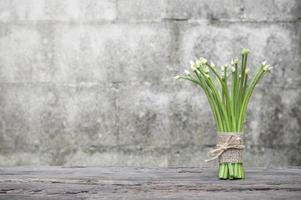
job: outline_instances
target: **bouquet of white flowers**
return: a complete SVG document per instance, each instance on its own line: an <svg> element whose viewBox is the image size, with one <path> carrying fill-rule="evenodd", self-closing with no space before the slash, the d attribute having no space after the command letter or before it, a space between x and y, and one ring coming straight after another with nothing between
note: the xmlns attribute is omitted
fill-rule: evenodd
<svg viewBox="0 0 301 200"><path fill-rule="evenodd" d="M196 61L191 63L191 71L186 70L184 75L179 75L174 78L179 79L183 79L191 81L201 87L207 96L215 122L218 135L217 145L215 149L211 150L208 155L211 157L207 161L218 159L219 161L219 179L244 179L244 171L242 159L242 154L244 147L244 142L242 137L244 128L244 122L248 103L256 85L272 68L264 62L260 66L255 74L251 79L249 76L249 70L247 67L247 59L249 51L248 49L243 49L241 53L241 59L232 59L230 66L226 65L221 66L219 71L212 62L210 63L204 58L197 59Z"/></svg>

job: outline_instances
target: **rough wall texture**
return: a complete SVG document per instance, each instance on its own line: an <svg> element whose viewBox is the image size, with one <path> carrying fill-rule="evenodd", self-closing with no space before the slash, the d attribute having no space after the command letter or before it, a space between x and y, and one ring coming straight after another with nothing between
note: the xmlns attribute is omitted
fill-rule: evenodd
<svg viewBox="0 0 301 200"><path fill-rule="evenodd" d="M215 142L215 129L207 102L201 91L189 83L174 82L172 77L183 71L194 57L204 56L218 64L226 63L233 57L238 55L242 47L251 49L250 68L254 69L257 64L265 59L274 67L273 73L257 88L248 112L246 127L247 146L245 160L247 166L278 166L301 165L301 11L301 1L293 0L146 0L0 0L0 165L82 165L157 166L161 167L180 166L202 166L208 150Z"/></svg>

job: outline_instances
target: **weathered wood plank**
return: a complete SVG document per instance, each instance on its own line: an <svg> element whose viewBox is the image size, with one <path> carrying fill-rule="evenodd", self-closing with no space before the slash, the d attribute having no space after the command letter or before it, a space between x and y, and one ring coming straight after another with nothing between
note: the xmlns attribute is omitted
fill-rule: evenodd
<svg viewBox="0 0 301 200"><path fill-rule="evenodd" d="M200 169L194 168L151 169L145 168L134 168L112 167L103 168L93 167L82 168L46 167L0 167L0 200L15 199L35 200L38 199L56 200L101 199L205 199L252 199L256 198L267 199L301 199L301 168L279 169L249 169L246 173L247 176L245 180L233 181L221 181L216 178L216 170L205 168Z"/></svg>

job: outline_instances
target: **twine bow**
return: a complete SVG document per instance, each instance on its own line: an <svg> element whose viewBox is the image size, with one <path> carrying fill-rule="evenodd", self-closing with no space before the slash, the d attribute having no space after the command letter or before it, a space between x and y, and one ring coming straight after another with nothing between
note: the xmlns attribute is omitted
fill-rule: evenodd
<svg viewBox="0 0 301 200"><path fill-rule="evenodd" d="M205 162L209 162L218 158L227 150L230 149L236 149L241 150L245 148L245 147L242 143L242 138L239 136L235 135L231 135L226 139L225 143L221 144L217 144L215 149L213 149L208 152L208 156L211 158L207 160L205 160Z"/></svg>

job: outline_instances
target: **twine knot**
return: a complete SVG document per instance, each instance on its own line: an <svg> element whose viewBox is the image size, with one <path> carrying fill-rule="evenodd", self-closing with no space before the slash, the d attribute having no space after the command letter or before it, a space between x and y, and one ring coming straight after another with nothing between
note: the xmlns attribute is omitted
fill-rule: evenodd
<svg viewBox="0 0 301 200"><path fill-rule="evenodd" d="M217 137L227 137L226 140L222 143L218 143L214 149L213 149L208 152L208 157L210 157L210 159L204 161L209 162L221 157L223 153L230 149L241 150L242 150L246 147L243 144L243 139L238 135L220 135ZM238 159L240 159L239 157ZM231 155L230 156L231 158Z"/></svg>

